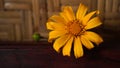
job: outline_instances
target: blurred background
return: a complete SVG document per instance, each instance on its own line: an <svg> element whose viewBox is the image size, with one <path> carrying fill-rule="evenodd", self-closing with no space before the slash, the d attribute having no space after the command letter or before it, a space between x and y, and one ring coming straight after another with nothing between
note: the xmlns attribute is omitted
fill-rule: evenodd
<svg viewBox="0 0 120 68"><path fill-rule="evenodd" d="M58 14L58 12L60 12L62 6L68 5L72 6L75 12L76 12L77 9L80 3L82 3L88 6L89 7L89 11L88 12L95 10L100 10L100 17L103 23L102 27L101 25L101 30L98 32L101 33L105 38L109 39L109 37L113 37L113 35L116 36L116 35L119 36L120 32L120 0L0 0L0 40L3 41L30 41L32 40L32 36L35 32L39 32L41 36L45 37L46 39L48 36L48 32L46 28L46 23L48 18L54 14Z"/></svg>

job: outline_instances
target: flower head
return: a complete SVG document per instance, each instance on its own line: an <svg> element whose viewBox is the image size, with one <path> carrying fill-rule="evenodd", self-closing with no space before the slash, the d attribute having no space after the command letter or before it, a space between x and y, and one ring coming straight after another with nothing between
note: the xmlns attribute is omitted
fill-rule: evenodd
<svg viewBox="0 0 120 68"><path fill-rule="evenodd" d="M74 54L76 58L82 57L84 53L83 54L83 50L82 45L89 49L90 49L94 48L94 44L93 46L92 42L98 45L102 42L103 42L103 39L97 34L94 32L88 30L98 26L102 24L98 16L93 17L93 15L98 14L99 11L93 11L87 14L86 14L88 9L85 5L81 4L80 4L78 9L76 13L76 14L75 16L71 6L67 6L63 7L62 12L61 11L59 15L52 15L54 16L50 17L50 21L48 21L46 25L47 25L47 29L51 30L50 34L49 32L49 37L48 41L51 42L54 40L55 40L54 45L53 43L53 47L58 53L61 49L62 47L62 52L64 56L70 56L72 45L73 45Z"/></svg>

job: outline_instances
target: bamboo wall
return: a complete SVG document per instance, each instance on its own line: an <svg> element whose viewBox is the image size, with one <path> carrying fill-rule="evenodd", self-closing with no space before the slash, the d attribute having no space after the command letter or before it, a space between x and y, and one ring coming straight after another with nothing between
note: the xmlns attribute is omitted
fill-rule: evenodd
<svg viewBox="0 0 120 68"><path fill-rule="evenodd" d="M33 27L32 23L33 25L32 16L32 3L31 1L33 0L0 0L0 4L1 2L0 7L0 39L3 40L7 40L11 41L16 40L18 41L23 40L27 40L31 39L31 36L33 31Z"/></svg>
<svg viewBox="0 0 120 68"><path fill-rule="evenodd" d="M100 17L104 23L105 29L116 30L116 31L120 31L120 27L119 29L120 23L120 0L0 0L0 40L4 40L15 41L13 40L20 41L27 41L32 40L32 34L37 31L38 32L42 35L42 36L47 37L48 35L45 25L47 18L54 14L57 14L60 10L61 6L70 5L73 7L73 8L75 12L77 8L80 2L81 2L88 6L89 7L89 11L99 9L101 13Z"/></svg>

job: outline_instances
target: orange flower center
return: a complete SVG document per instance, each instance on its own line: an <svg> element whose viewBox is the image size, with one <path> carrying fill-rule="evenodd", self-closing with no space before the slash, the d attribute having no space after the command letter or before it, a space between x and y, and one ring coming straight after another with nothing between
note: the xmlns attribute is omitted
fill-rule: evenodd
<svg viewBox="0 0 120 68"><path fill-rule="evenodd" d="M67 28L70 34L71 33L73 35L77 36L81 34L82 32L83 34L84 28L84 27L81 22L78 21L80 20L75 20L71 22L70 21L67 25Z"/></svg>

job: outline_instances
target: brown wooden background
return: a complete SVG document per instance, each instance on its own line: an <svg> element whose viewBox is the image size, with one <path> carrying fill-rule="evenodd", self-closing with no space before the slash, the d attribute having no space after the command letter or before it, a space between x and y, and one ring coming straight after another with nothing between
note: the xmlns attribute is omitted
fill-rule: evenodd
<svg viewBox="0 0 120 68"><path fill-rule="evenodd" d="M46 22L48 17L49 17L54 14L57 14L60 10L61 6L69 5L73 7L73 8L75 12L78 7L78 6L81 2L88 6L89 7L89 11L96 10L96 9L100 10L101 14L100 15L103 22L104 23L102 28L110 30L112 30L120 32L120 27L119 29L120 23L120 0L0 0L0 40L18 41L28 41L32 40L32 34L36 31L38 31L44 38L48 37L48 30L47 32L45 24ZM37 25L38 27L35 26Z"/></svg>

